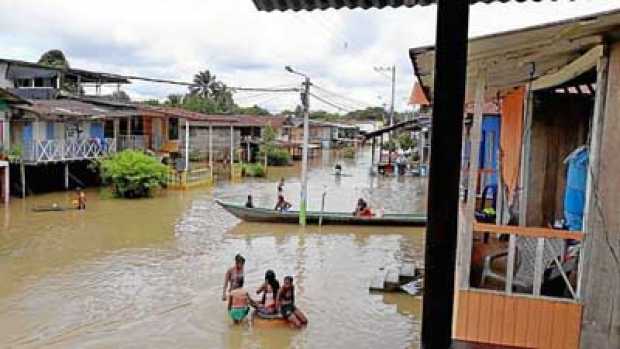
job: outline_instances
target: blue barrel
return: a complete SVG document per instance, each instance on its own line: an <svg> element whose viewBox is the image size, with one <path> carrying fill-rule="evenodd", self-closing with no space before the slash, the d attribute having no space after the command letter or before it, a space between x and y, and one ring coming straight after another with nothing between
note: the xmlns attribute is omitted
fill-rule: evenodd
<svg viewBox="0 0 620 349"><path fill-rule="evenodd" d="M582 231L584 207L585 203L585 195L587 182L588 160L588 151L586 147L581 147L572 153L565 161L568 165L567 172L566 187L564 201L564 209L565 223L568 230L575 231Z"/></svg>

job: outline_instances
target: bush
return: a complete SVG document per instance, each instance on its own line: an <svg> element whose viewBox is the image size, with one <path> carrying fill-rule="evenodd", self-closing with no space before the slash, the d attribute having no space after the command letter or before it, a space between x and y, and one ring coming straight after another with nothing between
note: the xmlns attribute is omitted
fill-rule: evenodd
<svg viewBox="0 0 620 349"><path fill-rule="evenodd" d="M133 198L151 196L152 190L165 186L168 172L168 168L164 165L158 162L156 158L150 156L138 151L130 150L126 150L109 158L101 160L99 164L101 176L103 181L112 185L115 193L118 197Z"/></svg>
<svg viewBox="0 0 620 349"><path fill-rule="evenodd" d="M264 177L265 175L265 171L263 166L259 164L243 164L242 170L242 174L243 176L252 177Z"/></svg>
<svg viewBox="0 0 620 349"><path fill-rule="evenodd" d="M354 148L352 147L345 147L347 148L343 148L342 155L345 158L355 158L356 153Z"/></svg>
<svg viewBox="0 0 620 349"><path fill-rule="evenodd" d="M288 151L284 149L283 149L273 148L275 149L270 149L268 153L268 165L275 166L284 166L289 165L290 161L290 155Z"/></svg>

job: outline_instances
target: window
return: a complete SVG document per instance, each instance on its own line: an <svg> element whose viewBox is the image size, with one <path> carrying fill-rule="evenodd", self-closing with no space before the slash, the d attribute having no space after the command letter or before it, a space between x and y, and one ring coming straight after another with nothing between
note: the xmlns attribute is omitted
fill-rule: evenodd
<svg viewBox="0 0 620 349"><path fill-rule="evenodd" d="M179 138L179 119L177 118L170 118L168 122L168 136L170 140L178 140Z"/></svg>

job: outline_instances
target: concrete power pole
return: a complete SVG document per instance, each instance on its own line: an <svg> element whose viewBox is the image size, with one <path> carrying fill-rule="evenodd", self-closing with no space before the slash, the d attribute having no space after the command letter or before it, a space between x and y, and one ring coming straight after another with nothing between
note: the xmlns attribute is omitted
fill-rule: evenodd
<svg viewBox="0 0 620 349"><path fill-rule="evenodd" d="M307 198L307 187L308 155L309 131L309 102L311 82L309 76L294 70L291 66L286 66L284 69L290 73L304 77L304 81L301 96L301 101L303 106L304 122L303 148L302 155L301 191L300 195L299 225L305 226L306 224Z"/></svg>
<svg viewBox="0 0 620 349"><path fill-rule="evenodd" d="M396 68L394 64L391 69L391 78L392 83L391 90L391 98L390 119L390 125L391 127L394 123L395 100L395 93L396 73Z"/></svg>
<svg viewBox="0 0 620 349"><path fill-rule="evenodd" d="M309 101L311 81L309 77L305 77L304 88L302 95L302 100L304 111L304 132L303 141L302 164L302 178L300 200L300 205L299 224L305 227L306 223L307 197L307 182L308 160L309 127Z"/></svg>

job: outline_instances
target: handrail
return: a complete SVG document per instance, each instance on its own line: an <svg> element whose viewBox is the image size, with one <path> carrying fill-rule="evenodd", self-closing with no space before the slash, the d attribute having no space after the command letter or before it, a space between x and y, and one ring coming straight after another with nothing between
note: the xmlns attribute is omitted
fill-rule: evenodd
<svg viewBox="0 0 620 349"><path fill-rule="evenodd" d="M540 237L550 239L569 239L582 241L584 237L584 233L571 231L539 227L529 227L515 226L497 225L485 223L474 223L474 231L481 232L498 233L503 234L516 235L536 238Z"/></svg>

